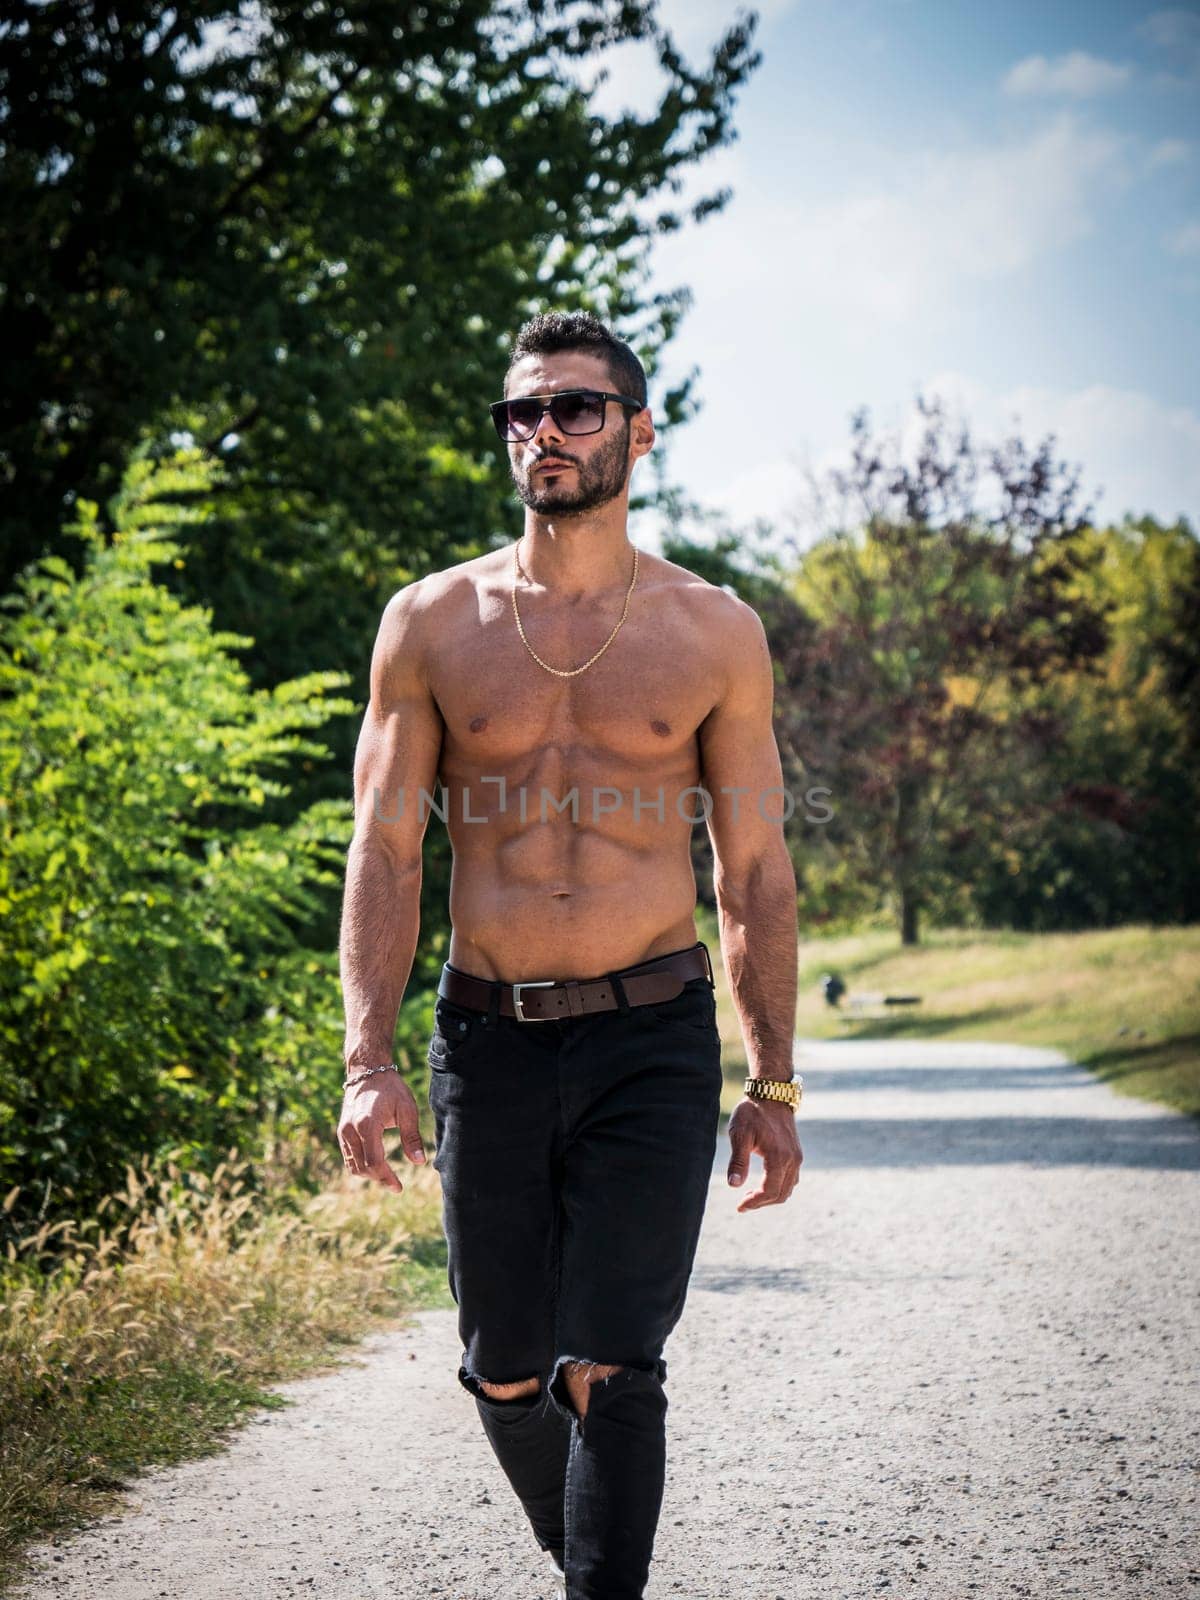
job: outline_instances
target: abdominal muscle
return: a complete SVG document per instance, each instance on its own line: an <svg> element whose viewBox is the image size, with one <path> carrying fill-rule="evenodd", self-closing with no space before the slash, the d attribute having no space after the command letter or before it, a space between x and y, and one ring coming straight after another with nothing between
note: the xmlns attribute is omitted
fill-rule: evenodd
<svg viewBox="0 0 1200 1600"><path fill-rule="evenodd" d="M526 822L519 822L511 795L509 811L480 823L463 823L460 797L447 785L447 826L454 852L450 894L451 940L448 960L456 969L507 983L542 978L590 978L696 943L696 888L690 853L691 825L675 814L671 786L666 787L663 822L652 808L634 820L629 799L620 813L591 820L589 791L581 788L576 822L567 808L560 815L548 804L544 821L535 798L530 798ZM480 810L473 787L471 809Z"/></svg>

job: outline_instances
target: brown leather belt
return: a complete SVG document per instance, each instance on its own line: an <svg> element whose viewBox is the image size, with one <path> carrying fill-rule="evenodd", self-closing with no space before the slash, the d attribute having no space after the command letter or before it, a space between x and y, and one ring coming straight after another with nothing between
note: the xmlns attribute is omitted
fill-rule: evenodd
<svg viewBox="0 0 1200 1600"><path fill-rule="evenodd" d="M704 976L713 985L712 967L707 947L701 941L691 948L649 960L593 980L543 980L508 983L478 978L443 966L437 993L451 1003L482 1012L490 1011L493 992L499 990L499 1014L524 1022L557 1020L620 1009L612 979L617 977L630 1007L665 1002L678 997L688 979Z"/></svg>

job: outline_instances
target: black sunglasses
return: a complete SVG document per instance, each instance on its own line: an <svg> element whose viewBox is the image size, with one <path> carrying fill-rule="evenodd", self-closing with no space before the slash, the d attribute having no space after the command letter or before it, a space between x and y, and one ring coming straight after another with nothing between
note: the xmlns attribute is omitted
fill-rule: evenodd
<svg viewBox="0 0 1200 1600"><path fill-rule="evenodd" d="M604 427L606 403L612 401L635 411L644 410L644 403L630 396L609 392L580 389L562 391L545 400L529 396L494 402L489 407L499 438L506 443L524 441L534 437L543 415L548 412L557 428L564 434L579 435L601 431Z"/></svg>

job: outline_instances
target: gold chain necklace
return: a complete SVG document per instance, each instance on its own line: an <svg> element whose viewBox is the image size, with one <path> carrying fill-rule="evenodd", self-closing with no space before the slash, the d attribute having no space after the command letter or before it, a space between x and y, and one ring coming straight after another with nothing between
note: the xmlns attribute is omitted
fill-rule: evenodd
<svg viewBox="0 0 1200 1600"><path fill-rule="evenodd" d="M626 618L630 597L637 579L638 565L638 549L634 547L633 571L621 616L605 644L582 666L570 670L557 669L542 661L532 649L523 629L517 604L517 583L514 577L511 599L515 618L520 636L526 648L535 661L547 671L555 675L566 677L577 675L588 669L609 647ZM518 541L513 547L516 572L522 579L527 578L519 562Z"/></svg>

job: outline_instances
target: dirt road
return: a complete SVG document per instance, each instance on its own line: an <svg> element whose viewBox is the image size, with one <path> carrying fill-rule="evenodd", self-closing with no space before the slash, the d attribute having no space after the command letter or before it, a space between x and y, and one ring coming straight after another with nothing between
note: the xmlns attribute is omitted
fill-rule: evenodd
<svg viewBox="0 0 1200 1600"><path fill-rule="evenodd" d="M668 1345L668 1479L648 1600L850 1600L900 1594L931 1600L1032 1596L1040 1600L1159 1600L1200 1591L1200 1522L1196 1506L1200 1252L1200 1126L1184 1117L1120 1098L1050 1052L1003 1046L799 1041L805 1170L788 1205L739 1216L723 1175L729 1150L722 1140L687 1310ZM434 1312L363 1347L364 1364L287 1387L295 1405L250 1424L225 1454L143 1479L128 1514L35 1555L28 1594L74 1600L261 1600L297 1596L337 1600L549 1600L532 1539L453 1373L459 1354L452 1311Z"/></svg>

